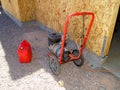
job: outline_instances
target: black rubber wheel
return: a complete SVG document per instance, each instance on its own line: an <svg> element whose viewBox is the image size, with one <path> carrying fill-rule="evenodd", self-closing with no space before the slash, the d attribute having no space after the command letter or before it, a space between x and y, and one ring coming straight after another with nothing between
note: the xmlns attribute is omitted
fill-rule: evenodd
<svg viewBox="0 0 120 90"><path fill-rule="evenodd" d="M73 62L76 66L81 67L82 66L84 62L84 58L82 54L80 57L80 59L76 60L73 61ZM78 56L79 54L79 50L75 50L71 53L75 56Z"/></svg>
<svg viewBox="0 0 120 90"><path fill-rule="evenodd" d="M60 65L56 57L57 56L51 55L49 60L49 64L50 68L54 75L59 75L60 71Z"/></svg>
<svg viewBox="0 0 120 90"><path fill-rule="evenodd" d="M80 59L76 60L73 61L73 62L76 66L81 67L84 63L84 58L82 54L80 57Z"/></svg>

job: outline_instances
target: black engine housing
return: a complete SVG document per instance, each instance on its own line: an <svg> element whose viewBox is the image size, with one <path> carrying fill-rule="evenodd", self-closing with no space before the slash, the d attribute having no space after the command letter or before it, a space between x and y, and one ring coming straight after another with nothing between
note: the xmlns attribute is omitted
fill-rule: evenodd
<svg viewBox="0 0 120 90"><path fill-rule="evenodd" d="M58 59L60 57L61 43L62 39L62 35L58 33L50 33L48 37L48 40L49 50L57 56ZM79 54L79 50L78 50L77 46L74 41L73 41L68 38L67 38L65 42L64 52L63 53L63 60L62 58L63 62L68 62L66 61L70 59L69 54L74 54L72 55L77 56Z"/></svg>

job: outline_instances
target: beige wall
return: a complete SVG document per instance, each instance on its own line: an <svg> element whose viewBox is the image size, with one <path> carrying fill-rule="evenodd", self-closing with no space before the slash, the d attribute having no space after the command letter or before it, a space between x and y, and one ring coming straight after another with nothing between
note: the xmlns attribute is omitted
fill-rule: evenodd
<svg viewBox="0 0 120 90"><path fill-rule="evenodd" d="M18 4L18 0L14 0L14 3L13 0L1 0L2 5L3 9L7 11L8 12L17 19L20 20L21 19L20 16Z"/></svg>
<svg viewBox="0 0 120 90"><path fill-rule="evenodd" d="M1 0L3 9L7 11L9 13L14 17L20 21L24 22L28 21L35 20L35 9L34 0Z"/></svg>
<svg viewBox="0 0 120 90"><path fill-rule="evenodd" d="M107 55L109 50L109 47L110 45L113 32L116 19L118 8L119 8L120 0L36 0L36 14L37 20L45 25L50 28L56 31L61 32L62 32L64 27L65 21L66 16L71 13L76 12L89 11L94 13L95 15L95 20L90 34L89 39L87 43L87 48L94 52L95 53L100 56L102 51L104 39L105 35L107 38L107 42L106 42L104 47L105 47L104 55ZM82 31L82 21L81 23L82 18L80 17L76 17L78 18L72 18L69 25L69 33L70 37L76 41L76 40L80 35ZM86 17L85 20L85 27L87 28L90 17Z"/></svg>
<svg viewBox="0 0 120 90"><path fill-rule="evenodd" d="M19 10L22 23L23 22L34 20L35 20L35 4L34 0L18 0Z"/></svg>

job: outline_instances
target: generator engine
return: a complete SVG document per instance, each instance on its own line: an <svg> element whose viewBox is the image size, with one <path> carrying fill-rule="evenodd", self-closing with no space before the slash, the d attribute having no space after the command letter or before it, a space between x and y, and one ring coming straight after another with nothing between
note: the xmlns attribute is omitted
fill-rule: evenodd
<svg viewBox="0 0 120 90"><path fill-rule="evenodd" d="M58 59L60 57L60 53L62 41L62 34L56 33L50 33L48 37L48 43L50 52L53 53ZM62 56L63 60L62 58L63 62L66 62L70 59L69 54L73 54L74 56L78 56L79 55L79 51L77 46L73 40L70 40L68 36L67 37L65 43L64 51L63 54L63 58Z"/></svg>

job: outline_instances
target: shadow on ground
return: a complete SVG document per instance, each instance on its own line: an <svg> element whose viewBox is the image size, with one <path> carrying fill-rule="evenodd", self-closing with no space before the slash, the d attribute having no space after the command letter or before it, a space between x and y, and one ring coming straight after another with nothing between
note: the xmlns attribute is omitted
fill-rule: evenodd
<svg viewBox="0 0 120 90"><path fill-rule="evenodd" d="M2 10L1 8L0 10L2 14L0 16L0 41L4 50L5 54L5 57L8 63L10 69L9 72L13 80L15 80L21 78L34 72L44 67L44 65L48 65L44 63L43 64L43 65L41 65L41 61L45 59L44 58L46 54L47 42L46 43L47 36L47 32L43 31L42 31L35 25L29 25L22 28L18 27L10 18L6 16ZM29 33L35 31L33 32L38 31L38 32L40 36L36 36L41 38L40 39L41 40L37 41L38 40L36 37L35 40L33 43L31 42L34 47L35 42L39 43L39 45L35 46L35 49L33 46L33 52L35 55L33 58L32 62L28 64L20 64L18 59L17 54L16 52L19 45L22 40L28 38L28 39L30 38L34 39L34 33Z"/></svg>

